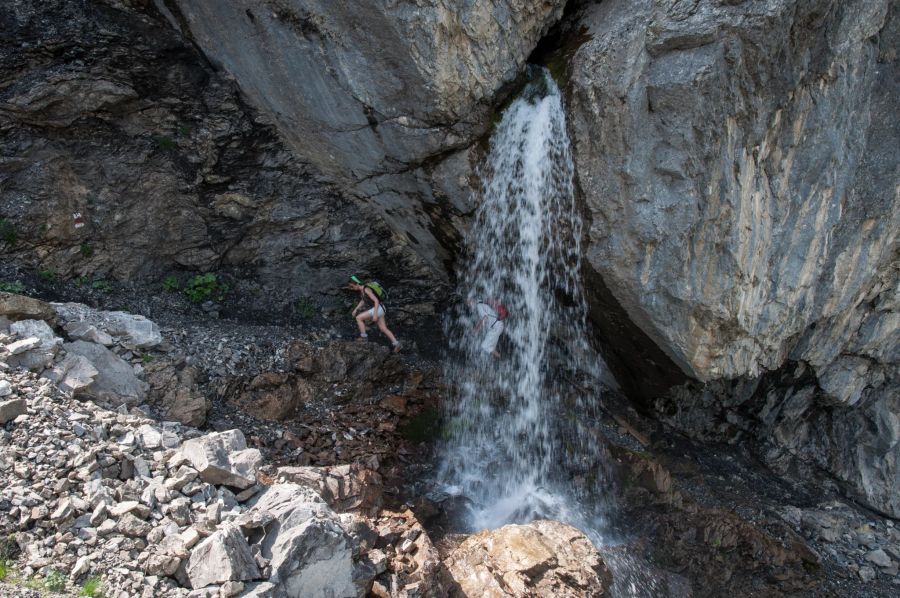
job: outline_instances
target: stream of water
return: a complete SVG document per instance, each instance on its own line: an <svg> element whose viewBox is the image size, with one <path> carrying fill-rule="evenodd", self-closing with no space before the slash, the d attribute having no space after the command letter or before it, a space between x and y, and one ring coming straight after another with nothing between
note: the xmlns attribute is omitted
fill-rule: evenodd
<svg viewBox="0 0 900 598"><path fill-rule="evenodd" d="M580 283L582 222L575 204L572 160L559 90L547 71L535 69L531 81L505 112L492 137L488 160L481 173L484 183L475 220L468 239L469 258L459 280L465 297L449 324L448 335L459 358L450 362L448 376L455 389L442 474L448 489L471 500L470 516L472 528L491 528L541 517L570 521L582 515L562 465L574 455L580 437L561 408L564 376L592 368L586 357L585 307ZM498 358L486 351L484 336L499 333ZM497 321L490 304L502 301L510 316Z"/></svg>
<svg viewBox="0 0 900 598"><path fill-rule="evenodd" d="M480 173L483 182L477 211L467 241L468 256L459 275L461 301L446 323L452 357L447 360L447 378L452 388L439 476L444 490L467 501L467 526L474 531L542 518L561 521L579 527L599 548L608 542L603 536L607 481L603 446L588 430L600 390L587 391L577 380L597 381L599 358L590 350L586 326L586 309L580 277L582 221L574 196L574 170L560 91L546 69L532 68L530 81L505 111L491 138L488 158ZM606 556L608 564L617 574L615 595L647 596L656 593L634 562L615 554ZM495 355L491 355L492 344L487 338L499 334ZM497 302L504 304L509 316L501 320Z"/></svg>

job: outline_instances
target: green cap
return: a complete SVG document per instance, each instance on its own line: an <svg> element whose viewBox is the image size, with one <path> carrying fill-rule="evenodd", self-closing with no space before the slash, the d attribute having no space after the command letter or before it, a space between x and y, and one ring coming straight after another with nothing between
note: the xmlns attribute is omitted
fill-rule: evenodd
<svg viewBox="0 0 900 598"><path fill-rule="evenodd" d="M355 275L351 275L350 278L351 281L357 284L362 284L360 280Z"/></svg>

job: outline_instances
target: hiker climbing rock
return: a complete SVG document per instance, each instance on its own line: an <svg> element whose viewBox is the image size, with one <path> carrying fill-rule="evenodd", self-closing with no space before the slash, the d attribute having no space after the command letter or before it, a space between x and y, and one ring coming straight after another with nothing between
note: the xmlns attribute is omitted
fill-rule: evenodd
<svg viewBox="0 0 900 598"><path fill-rule="evenodd" d="M370 320L376 323L379 330L389 339L395 353L400 351L400 344L393 333L388 329L385 318L386 310L382 300L386 298L386 293L383 287L376 281L369 281L363 284L357 276L351 275L348 287L349 289L360 293L360 300L352 312L360 331L359 341L365 341L368 337L366 330L366 321Z"/></svg>
<svg viewBox="0 0 900 598"><path fill-rule="evenodd" d="M500 355L496 348L499 340L505 328L504 320L508 317L508 311L504 304L494 299L487 299L474 302L474 306L479 316L479 319L474 329L476 335L483 329L485 330L481 345L481 350L495 358L499 358Z"/></svg>

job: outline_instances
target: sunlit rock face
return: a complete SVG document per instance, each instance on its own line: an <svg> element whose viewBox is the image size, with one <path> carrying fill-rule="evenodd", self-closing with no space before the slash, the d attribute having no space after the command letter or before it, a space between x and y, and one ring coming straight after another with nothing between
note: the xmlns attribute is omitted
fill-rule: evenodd
<svg viewBox="0 0 900 598"><path fill-rule="evenodd" d="M742 378L751 380L790 361L811 366L816 397L788 419L800 431L819 430L833 446L815 459L848 480L878 507L898 514L895 494L900 433L896 403L900 339L897 232L900 228L897 149L900 135L896 117L898 16L888 1L832 1L697 2L609 0L591 8L582 17L591 37L574 56L569 84L570 120L578 178L591 219L586 259L633 321L686 375L703 382ZM804 428L804 413L836 408L834 421ZM783 392L767 409L781 409L787 401ZM860 426L873 434L849 434Z"/></svg>
<svg viewBox="0 0 900 598"><path fill-rule="evenodd" d="M446 246L462 226L461 215L470 212L470 146L487 128L495 95L522 72L527 57L548 28L562 15L565 0L476 0L463 7L451 0L428 0L416 3L370 0L349 3L326 0L242 0L230 3L179 1L173 20L217 63L236 78L250 102L270 116L291 146L333 180L340 182L358 196L372 199L395 231L403 233L432 264L448 259Z"/></svg>

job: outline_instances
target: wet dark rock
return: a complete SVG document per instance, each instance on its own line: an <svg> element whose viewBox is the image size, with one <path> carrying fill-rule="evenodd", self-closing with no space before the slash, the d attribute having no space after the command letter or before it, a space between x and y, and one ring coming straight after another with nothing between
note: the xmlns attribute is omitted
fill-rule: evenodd
<svg viewBox="0 0 900 598"><path fill-rule="evenodd" d="M319 180L306 159L292 155L266 120L245 105L232 81L212 67L169 23L154 3L103 3L97 7L55 0L22 2L4 9L0 57L14 82L0 93L4 185L0 197L0 218L14 230L15 243L0 240L0 255L59 279L79 280L86 293L104 294L115 280L145 280L154 295L161 292L161 282L170 275L180 289L198 272L216 271L230 288L220 314L240 305L243 316L312 319L323 309L343 309L346 302L338 289L352 272L380 275L402 301L407 288L416 288L416 303L436 298L421 281L439 280L404 239L395 236L369 206L346 196Z"/></svg>

